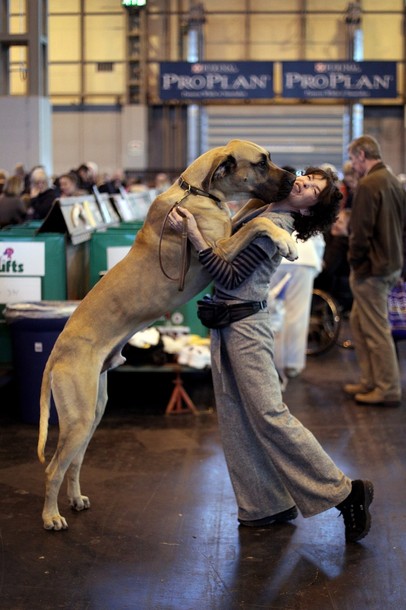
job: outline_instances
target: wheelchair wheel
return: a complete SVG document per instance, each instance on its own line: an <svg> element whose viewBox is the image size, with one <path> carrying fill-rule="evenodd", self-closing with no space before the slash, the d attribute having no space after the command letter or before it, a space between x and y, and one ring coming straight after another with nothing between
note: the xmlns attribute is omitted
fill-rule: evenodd
<svg viewBox="0 0 406 610"><path fill-rule="evenodd" d="M312 299L309 328L308 336L307 355L318 355L324 353L333 347L336 343L340 331L341 323L341 318L338 306L334 299L327 293L318 289L314 289Z"/></svg>

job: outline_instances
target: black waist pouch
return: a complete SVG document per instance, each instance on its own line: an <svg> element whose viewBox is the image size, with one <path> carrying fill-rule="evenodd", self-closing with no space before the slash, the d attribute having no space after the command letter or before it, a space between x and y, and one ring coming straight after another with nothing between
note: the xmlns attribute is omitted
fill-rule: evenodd
<svg viewBox="0 0 406 610"><path fill-rule="evenodd" d="M228 304L223 302L215 301L207 294L203 299L197 302L197 316L205 327L212 329L224 328L232 323L247 317L267 307L267 301L251 301L233 304Z"/></svg>

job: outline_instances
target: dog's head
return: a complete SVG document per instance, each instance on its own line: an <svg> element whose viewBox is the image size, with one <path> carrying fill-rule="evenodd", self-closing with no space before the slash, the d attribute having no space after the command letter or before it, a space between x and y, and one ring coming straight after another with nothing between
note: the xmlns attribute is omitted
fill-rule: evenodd
<svg viewBox="0 0 406 610"><path fill-rule="evenodd" d="M202 189L208 192L220 194L226 199L232 199L246 193L250 198L259 198L266 202L282 200L289 194L295 180L295 176L279 167L272 162L270 154L267 150L250 141L242 140L231 140L226 146L213 149L200 157L198 161L205 159L206 174L200 176L200 182ZM195 167L196 161L187 170Z"/></svg>

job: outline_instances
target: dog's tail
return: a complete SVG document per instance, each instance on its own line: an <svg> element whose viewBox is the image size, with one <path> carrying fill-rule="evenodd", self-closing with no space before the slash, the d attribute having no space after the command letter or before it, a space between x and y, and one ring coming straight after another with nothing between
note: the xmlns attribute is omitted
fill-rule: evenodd
<svg viewBox="0 0 406 610"><path fill-rule="evenodd" d="M51 373L50 371L51 367L49 358L45 367L42 379L40 398L40 412L39 435L37 450L38 457L41 463L45 463L45 449L48 433L48 425L50 413L51 395Z"/></svg>

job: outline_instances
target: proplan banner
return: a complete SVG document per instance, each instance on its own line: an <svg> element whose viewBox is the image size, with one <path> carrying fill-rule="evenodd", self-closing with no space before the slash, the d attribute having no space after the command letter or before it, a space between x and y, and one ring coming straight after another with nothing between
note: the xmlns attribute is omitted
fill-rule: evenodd
<svg viewBox="0 0 406 610"><path fill-rule="evenodd" d="M287 61L282 63L283 89L282 97L287 98L349 98L353 99L360 98L397 98L396 61L367 61L363 62L347 61L305 61L301 62Z"/></svg>
<svg viewBox="0 0 406 610"><path fill-rule="evenodd" d="M273 86L273 62L226 62L217 61L213 62L160 62L160 99L165 100L190 100L194 101L232 99L268 99L274 97Z"/></svg>

